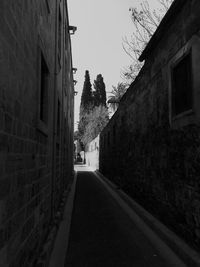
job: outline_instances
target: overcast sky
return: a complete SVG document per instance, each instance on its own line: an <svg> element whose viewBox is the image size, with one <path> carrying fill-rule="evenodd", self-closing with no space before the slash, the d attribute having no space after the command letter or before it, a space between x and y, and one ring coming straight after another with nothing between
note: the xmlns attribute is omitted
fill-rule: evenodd
<svg viewBox="0 0 200 267"><path fill-rule="evenodd" d="M70 25L77 26L77 32L72 37L72 44L73 64L78 70L74 77L78 82L75 87L75 89L79 93L75 98L75 124L79 118L79 111L80 101L84 80L85 70L89 70L92 85L98 73L103 75L106 87L106 91L109 92L112 90L112 85L117 85L118 82L122 81L120 74L122 68L131 64L131 59L127 56L122 47L122 38L125 36L130 36L133 29L133 25L130 16L129 8L137 6L141 0L68 0L68 8ZM150 4L155 6L156 0L149 0Z"/></svg>

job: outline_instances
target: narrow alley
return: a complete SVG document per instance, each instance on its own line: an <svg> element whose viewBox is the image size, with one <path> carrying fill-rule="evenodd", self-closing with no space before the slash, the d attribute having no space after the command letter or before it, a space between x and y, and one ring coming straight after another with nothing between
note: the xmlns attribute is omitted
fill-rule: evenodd
<svg viewBox="0 0 200 267"><path fill-rule="evenodd" d="M104 0L100 1L90 0L0 0L0 267L183 267L200 267L200 15L200 0Z"/></svg>
<svg viewBox="0 0 200 267"><path fill-rule="evenodd" d="M159 267L176 266L186 266L172 252L157 241L156 246L153 242L142 230L138 228L137 223L132 220L126 210L122 208L116 200L108 190L108 186L96 175L85 166L79 166L75 168L78 170L76 187L70 234L69 239L69 245L65 263L65 267L100 266L108 267L127 266L132 266L136 267L143 266Z"/></svg>

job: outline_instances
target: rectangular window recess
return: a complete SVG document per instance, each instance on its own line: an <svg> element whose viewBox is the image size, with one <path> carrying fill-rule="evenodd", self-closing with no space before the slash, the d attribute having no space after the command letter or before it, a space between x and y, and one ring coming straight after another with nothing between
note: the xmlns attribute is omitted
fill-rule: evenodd
<svg viewBox="0 0 200 267"><path fill-rule="evenodd" d="M172 104L172 117L176 117L181 114L192 110L193 104L193 95L192 74L192 62L191 53L188 53L175 64L172 68L172 100L171 98Z"/></svg>
<svg viewBox="0 0 200 267"><path fill-rule="evenodd" d="M49 71L43 55L41 52L41 75L40 80L41 78L40 85L40 120L46 124L47 126L48 122L48 97L49 75Z"/></svg>

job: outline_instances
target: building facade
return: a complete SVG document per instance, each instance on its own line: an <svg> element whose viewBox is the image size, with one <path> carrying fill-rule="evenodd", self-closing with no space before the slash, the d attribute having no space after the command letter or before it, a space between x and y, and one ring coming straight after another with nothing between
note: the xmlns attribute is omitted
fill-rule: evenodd
<svg viewBox="0 0 200 267"><path fill-rule="evenodd" d="M200 33L200 2L196 0L175 0L150 41L141 55L140 60L145 62L143 67L138 76L121 100L118 110L100 135L100 171L112 180L117 183L136 200L152 212L162 221L195 246L199 247L200 243L200 152Z"/></svg>
<svg viewBox="0 0 200 267"><path fill-rule="evenodd" d="M73 172L73 129L74 89L72 65L70 33L74 33L75 28L69 25L67 6L66 0L38 0L34 1L16 0L0 0L0 160L0 267L11 267L33 266L40 253L42 245L47 236L60 204L64 192L67 188L72 178Z"/></svg>

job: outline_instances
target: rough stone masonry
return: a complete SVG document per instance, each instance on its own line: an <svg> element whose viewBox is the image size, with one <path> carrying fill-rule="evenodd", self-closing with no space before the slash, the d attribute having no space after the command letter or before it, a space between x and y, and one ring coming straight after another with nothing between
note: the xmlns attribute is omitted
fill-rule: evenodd
<svg viewBox="0 0 200 267"><path fill-rule="evenodd" d="M145 61L144 65L138 76L121 100L119 108L101 134L100 139L100 171L120 186L133 197L189 242L199 249L200 241L200 74L200 2L196 0L175 0L139 59Z"/></svg>
<svg viewBox="0 0 200 267"><path fill-rule="evenodd" d="M67 187L72 176L73 162L73 99L74 93L72 71L71 48L66 1L40 0L35 1L19 0L0 0L0 7L0 267L10 266L15 267L32 266L40 253L41 246L49 231L64 191Z"/></svg>

